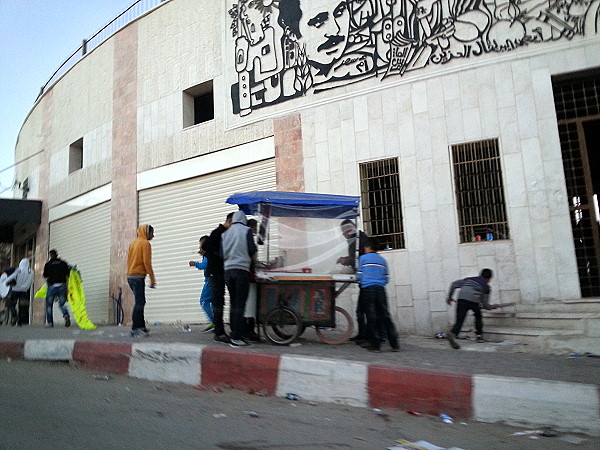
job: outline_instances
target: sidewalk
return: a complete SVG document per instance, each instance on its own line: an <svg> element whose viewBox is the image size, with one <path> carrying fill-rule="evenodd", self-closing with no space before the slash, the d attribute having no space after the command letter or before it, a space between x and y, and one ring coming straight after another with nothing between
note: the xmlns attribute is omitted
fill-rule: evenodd
<svg viewBox="0 0 600 450"><path fill-rule="evenodd" d="M557 430L578 431L600 435L600 357L530 353L526 346L508 343L477 343L460 339L462 350L452 350L446 340L413 336L400 336L401 351L393 354L384 343L381 354L369 352L352 343L336 346L322 343L311 328L307 329L298 341L290 346L277 346L264 342L245 349L234 349L212 340L213 333L202 333L203 325L190 325L190 332L185 332L180 325L151 326L149 338L130 338L128 327L102 326L94 330L81 330L76 327L46 329L40 326L12 327L0 326L0 357L35 360L67 360L89 369L158 381L179 382L202 387L223 386L282 397L291 392L308 401L328 402L374 408L396 408L437 415L443 412L457 418L471 418L475 420L551 427Z"/></svg>

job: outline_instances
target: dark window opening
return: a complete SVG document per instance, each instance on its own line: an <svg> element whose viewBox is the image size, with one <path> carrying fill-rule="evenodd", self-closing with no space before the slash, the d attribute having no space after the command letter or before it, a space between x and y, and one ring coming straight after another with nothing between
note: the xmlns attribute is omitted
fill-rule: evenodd
<svg viewBox="0 0 600 450"><path fill-rule="evenodd" d="M183 110L184 117L183 124L184 128L209 121L214 119L214 105L213 84L211 80L188 89L183 92Z"/></svg>
<svg viewBox="0 0 600 450"><path fill-rule="evenodd" d="M81 138L76 141L70 145L69 150L69 174L70 174L83 168L83 138Z"/></svg>
<svg viewBox="0 0 600 450"><path fill-rule="evenodd" d="M554 99L558 122L559 133L575 253L578 269L582 297L600 297L600 209L599 205L600 187L600 116L600 70L596 68L585 71L553 77L553 85Z"/></svg>
<svg viewBox="0 0 600 450"><path fill-rule="evenodd" d="M361 191L362 213L364 230L369 236L374 237L381 248L392 249L400 249L405 248L401 202L398 162L396 158L382 160L360 164Z"/></svg>
<svg viewBox="0 0 600 450"><path fill-rule="evenodd" d="M460 238L460 243L509 239L509 232L506 213L504 193L498 143L497 139L486 140L456 145L452 145L452 154Z"/></svg>

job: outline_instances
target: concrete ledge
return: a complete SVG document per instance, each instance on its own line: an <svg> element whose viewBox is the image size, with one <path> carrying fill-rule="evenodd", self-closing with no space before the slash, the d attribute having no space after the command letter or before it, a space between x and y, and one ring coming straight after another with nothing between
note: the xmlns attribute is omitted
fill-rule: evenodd
<svg viewBox="0 0 600 450"><path fill-rule="evenodd" d="M73 349L75 342L74 340L26 340L24 346L24 359L29 360L43 360L66 361L72 360Z"/></svg>
<svg viewBox="0 0 600 450"><path fill-rule="evenodd" d="M365 407L369 405L367 386L367 378L368 364L343 360L332 360L321 358L314 358L302 356L281 355L279 376L276 395L284 396L288 393L294 393L307 400L326 402Z"/></svg>
<svg viewBox="0 0 600 450"><path fill-rule="evenodd" d="M416 409L421 413L437 415L442 412L452 416L468 418L472 416L472 380L470 375L462 375L442 373L426 372L418 370L392 368L380 366L370 366L369 371L369 397L371 406L381 408Z"/></svg>
<svg viewBox="0 0 600 450"><path fill-rule="evenodd" d="M600 394L598 385L501 376L456 374L384 366L362 362L284 354L280 355L250 350L225 349L180 343L168 344L151 343L79 342L72 340L27 340L23 342L0 342L0 357L31 360L59 360L79 362L85 368L123 374L148 380L210 386L226 386L252 392L260 392L280 396L293 393L305 400L336 403L350 406L411 409L434 415L446 413L456 417L471 418L485 422L500 422L531 426L549 426L559 430L577 431L600 436Z"/></svg>
<svg viewBox="0 0 600 450"><path fill-rule="evenodd" d="M24 342L0 342L0 355L3 357L15 359L24 359Z"/></svg>
<svg viewBox="0 0 600 450"><path fill-rule="evenodd" d="M279 356L275 355L244 350L226 350L211 348L204 348L202 356L201 384L206 385L227 386L250 392L260 392L272 395L276 393L279 368Z"/></svg>
<svg viewBox="0 0 600 450"><path fill-rule="evenodd" d="M182 383L196 385L200 384L200 363L202 350L204 346L178 343L174 344L141 343L132 345L128 376L155 381Z"/></svg>
<svg viewBox="0 0 600 450"><path fill-rule="evenodd" d="M84 368L88 369L120 374L128 375L130 357L132 350L132 345L128 343L114 343L92 342L81 341L75 343L72 357L73 361L78 363Z"/></svg>
<svg viewBox="0 0 600 450"><path fill-rule="evenodd" d="M473 393L474 419L485 422L504 422L521 425L550 426L561 430L578 431L597 435L600 433L599 394L597 386L574 383L481 375L474 375L473 380Z"/></svg>

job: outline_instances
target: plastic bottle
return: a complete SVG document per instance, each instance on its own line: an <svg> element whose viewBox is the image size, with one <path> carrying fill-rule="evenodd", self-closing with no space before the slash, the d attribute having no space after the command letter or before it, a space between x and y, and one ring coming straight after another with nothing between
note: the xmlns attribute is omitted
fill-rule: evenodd
<svg viewBox="0 0 600 450"><path fill-rule="evenodd" d="M300 398L295 394L291 393L287 393L286 396L287 399L290 400L297 400Z"/></svg>
<svg viewBox="0 0 600 450"><path fill-rule="evenodd" d="M451 417L444 413L440 414L439 413L440 420L441 418L443 422L449 424L453 423L453 419Z"/></svg>

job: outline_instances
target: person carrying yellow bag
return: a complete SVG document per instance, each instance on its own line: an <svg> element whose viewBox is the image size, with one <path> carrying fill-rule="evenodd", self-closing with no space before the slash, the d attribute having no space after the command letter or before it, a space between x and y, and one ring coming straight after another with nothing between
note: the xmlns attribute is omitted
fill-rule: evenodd
<svg viewBox="0 0 600 450"><path fill-rule="evenodd" d="M56 249L49 252L50 259L44 267L43 277L47 278L47 283L36 293L35 298L46 298L46 327L53 327L53 305L55 298L58 298L59 306L65 320L65 327L69 327L71 323L68 311L64 304L68 299L75 319L80 328L85 329L95 329L96 327L88 317L85 303L86 301L80 274L75 265L71 267L65 262L59 258Z"/></svg>

